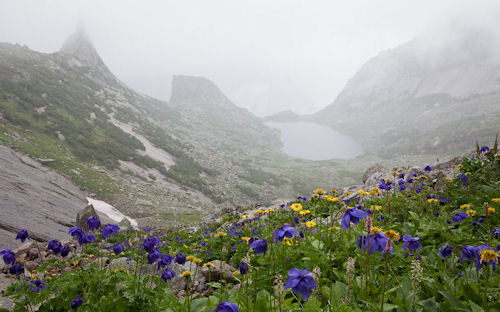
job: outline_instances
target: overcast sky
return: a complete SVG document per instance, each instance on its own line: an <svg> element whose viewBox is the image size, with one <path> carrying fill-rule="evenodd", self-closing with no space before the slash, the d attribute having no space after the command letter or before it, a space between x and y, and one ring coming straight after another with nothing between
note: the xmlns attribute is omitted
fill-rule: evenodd
<svg viewBox="0 0 500 312"><path fill-rule="evenodd" d="M247 108L257 115L264 116L284 110L292 110L299 113L312 113L331 103L349 79L370 57L405 42L422 33L433 33L433 29L449 22L473 21L477 23L499 17L500 1L420 0L416 1L394 0L350 0L342 1L324 0L212 0L142 1L110 0L103 1L37 0L0 0L0 41L25 44L34 50L52 52L58 50L67 36L74 31L79 20L83 21L87 32L105 63L123 81L136 90L161 99L169 100L171 76L177 74L204 76L211 80L238 105Z"/></svg>

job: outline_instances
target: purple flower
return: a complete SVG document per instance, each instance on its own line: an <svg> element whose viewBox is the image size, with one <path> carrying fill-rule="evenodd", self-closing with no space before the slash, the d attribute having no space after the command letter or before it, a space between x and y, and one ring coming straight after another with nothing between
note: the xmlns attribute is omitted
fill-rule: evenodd
<svg viewBox="0 0 500 312"><path fill-rule="evenodd" d="M62 245L58 240L54 239L50 239L48 242L48 246L47 247L48 249L53 251L54 254L58 254L61 251Z"/></svg>
<svg viewBox="0 0 500 312"><path fill-rule="evenodd" d="M439 210L437 210L434 212L434 216L437 217L440 215Z"/></svg>
<svg viewBox="0 0 500 312"><path fill-rule="evenodd" d="M149 264L151 264L159 260L162 256L161 252L157 249L156 249L151 253L149 253L147 257L148 259Z"/></svg>
<svg viewBox="0 0 500 312"><path fill-rule="evenodd" d="M173 260L175 258L167 254L164 254L158 261L158 269L163 268L163 267L171 265L171 264Z"/></svg>
<svg viewBox="0 0 500 312"><path fill-rule="evenodd" d="M469 245L465 245L462 247L462 251L459 258L459 261L461 264L464 259L468 260L472 262L475 258L477 253L476 248L476 247Z"/></svg>
<svg viewBox="0 0 500 312"><path fill-rule="evenodd" d="M25 271L23 263L16 263L18 264L13 264L9 269L9 273L13 275L19 275L24 273Z"/></svg>
<svg viewBox="0 0 500 312"><path fill-rule="evenodd" d="M424 171L429 172L433 169L428 165L424 168Z"/></svg>
<svg viewBox="0 0 500 312"><path fill-rule="evenodd" d="M242 261L243 262L240 262L239 266L239 270L242 275L246 274L248 271L248 265L247 263Z"/></svg>
<svg viewBox="0 0 500 312"><path fill-rule="evenodd" d="M84 233L83 229L79 227L73 227L69 229L68 232L72 237L75 237L80 238Z"/></svg>
<svg viewBox="0 0 500 312"><path fill-rule="evenodd" d="M368 216L368 215L365 211L358 209L347 209L347 210L341 222L341 225L343 229L347 231L350 226L350 223L359 224L360 220L360 218L364 218Z"/></svg>
<svg viewBox="0 0 500 312"><path fill-rule="evenodd" d="M89 231L93 231L92 232L100 227L100 220L95 216L90 216L86 221L86 223L89 229Z"/></svg>
<svg viewBox="0 0 500 312"><path fill-rule="evenodd" d="M267 250L267 244L266 240L262 239L258 239L260 240L255 240L254 242L250 244L250 248L254 250L256 254L261 254L262 252L265 256L265 254Z"/></svg>
<svg viewBox="0 0 500 312"><path fill-rule="evenodd" d="M84 234L79 238L79 242L80 246L86 244L90 244L97 241L95 237L92 234L84 232Z"/></svg>
<svg viewBox="0 0 500 312"><path fill-rule="evenodd" d="M12 249L7 248L0 251L0 255L2 255L4 260L5 264L14 264L15 260L15 254L10 250Z"/></svg>
<svg viewBox="0 0 500 312"><path fill-rule="evenodd" d="M283 241L284 237L291 238L294 236L298 236L299 234L297 230L295 228L288 225L283 225L281 228L277 229L274 233L274 240L276 244L279 241Z"/></svg>
<svg viewBox="0 0 500 312"><path fill-rule="evenodd" d="M186 256L184 254L180 253L178 254L177 254L175 258L175 262L181 265L183 265L186 261Z"/></svg>
<svg viewBox="0 0 500 312"><path fill-rule="evenodd" d="M310 288L316 288L316 284L312 275L312 273L306 270L302 270L302 271L297 268L294 268L288 271L289 278L287 280L285 284L285 289L291 288L294 293L300 293L306 302L310 295Z"/></svg>
<svg viewBox="0 0 500 312"><path fill-rule="evenodd" d="M456 213L453 217L453 223L456 223L457 222L461 224L463 220L467 217L469 216L465 213Z"/></svg>
<svg viewBox="0 0 500 312"><path fill-rule="evenodd" d="M446 244L446 245L442 247L438 253L441 257L445 259L451 256L452 254L452 247L450 245Z"/></svg>
<svg viewBox="0 0 500 312"><path fill-rule="evenodd" d="M229 301L225 301L220 303L219 303L215 311L216 312L240 312L238 307L236 304L228 302Z"/></svg>
<svg viewBox="0 0 500 312"><path fill-rule="evenodd" d="M161 278L164 282L169 281L173 278L176 277L176 273L173 271L169 269L167 269L162 273Z"/></svg>
<svg viewBox="0 0 500 312"><path fill-rule="evenodd" d="M30 240L27 230L23 229L24 230L21 230L17 233L16 240L18 239L22 242L24 243L26 239Z"/></svg>
<svg viewBox="0 0 500 312"><path fill-rule="evenodd" d="M500 234L500 228L496 228L493 232L494 236L496 234Z"/></svg>
<svg viewBox="0 0 500 312"><path fill-rule="evenodd" d="M106 239L111 236L113 236L117 234L119 232L120 228L119 226L111 224L107 224L103 227L102 232L103 238Z"/></svg>
<svg viewBox="0 0 500 312"><path fill-rule="evenodd" d="M70 250L69 246L67 245L65 245L61 248L60 253L62 257L66 257L69 254Z"/></svg>
<svg viewBox="0 0 500 312"><path fill-rule="evenodd" d="M149 253L153 252L157 243L161 240L157 238L147 237L149 238L146 238L143 244L143 248Z"/></svg>
<svg viewBox="0 0 500 312"><path fill-rule="evenodd" d="M80 296L78 296L70 302L72 303L70 304L72 309L76 309L82 305L83 301L82 297Z"/></svg>
<svg viewBox="0 0 500 312"><path fill-rule="evenodd" d="M121 244L116 244L111 248L113 248L113 252L118 255L119 254L123 252L124 252L124 246Z"/></svg>
<svg viewBox="0 0 500 312"><path fill-rule="evenodd" d="M387 236L382 232L377 232L377 233L369 235L368 239L367 236L359 236L357 242L357 247L365 251L369 248L369 254L373 254L376 251L380 251L378 252L383 253L385 249L387 242ZM390 252L392 255L393 251L391 248Z"/></svg>
<svg viewBox="0 0 500 312"><path fill-rule="evenodd" d="M463 174L461 174L458 176L462 181L462 183L460 183L464 186L467 186L468 179L467 175Z"/></svg>
<svg viewBox="0 0 500 312"><path fill-rule="evenodd" d="M484 146L480 148L480 153L484 153L489 151L490 150L488 146Z"/></svg>
<svg viewBox="0 0 500 312"><path fill-rule="evenodd" d="M402 249L402 250L406 250L404 249L408 248L411 255L413 255L413 251L416 249L417 249L421 250L422 248L419 242L419 237L413 237L409 235L404 235L403 238L404 244L403 242Z"/></svg>

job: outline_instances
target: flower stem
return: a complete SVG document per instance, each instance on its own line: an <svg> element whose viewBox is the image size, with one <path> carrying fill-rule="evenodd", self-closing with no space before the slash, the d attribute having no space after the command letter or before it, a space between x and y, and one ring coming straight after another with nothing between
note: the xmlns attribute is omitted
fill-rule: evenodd
<svg viewBox="0 0 500 312"><path fill-rule="evenodd" d="M387 275L388 265L389 257L388 259L388 254L386 254L385 258L385 262L384 279L382 289L381 306L381 312L383 312L384 300L385 291L386 285Z"/></svg>

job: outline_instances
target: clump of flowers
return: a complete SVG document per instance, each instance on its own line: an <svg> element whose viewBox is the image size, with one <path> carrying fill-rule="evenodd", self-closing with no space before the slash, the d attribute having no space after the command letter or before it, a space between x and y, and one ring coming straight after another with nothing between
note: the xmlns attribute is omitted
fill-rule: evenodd
<svg viewBox="0 0 500 312"><path fill-rule="evenodd" d="M289 278L287 280L285 284L285 289L291 288L294 293L300 293L303 299L306 301L309 299L310 293L310 289L316 289L316 283L312 275L312 273L306 270L301 270L294 268L288 271Z"/></svg>

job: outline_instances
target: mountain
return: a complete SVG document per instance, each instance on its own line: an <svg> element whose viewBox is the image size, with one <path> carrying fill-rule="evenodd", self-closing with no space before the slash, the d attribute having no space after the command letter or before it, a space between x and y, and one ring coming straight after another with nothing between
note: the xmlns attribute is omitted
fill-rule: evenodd
<svg viewBox="0 0 500 312"><path fill-rule="evenodd" d="M301 121L301 116L292 111L288 110L286 111L278 112L278 113L265 117L266 122L267 121L282 122Z"/></svg>
<svg viewBox="0 0 500 312"><path fill-rule="evenodd" d="M497 33L478 28L456 31L450 31L440 36L420 36L391 50L383 52L366 62L349 81L333 103L317 113L307 118L330 126L358 138L368 148L387 155L398 153L424 153L462 151L477 140L489 143L499 129L500 113L498 102L500 97L500 38Z"/></svg>
<svg viewBox="0 0 500 312"><path fill-rule="evenodd" d="M60 51L52 53L41 53L16 44L0 43L0 144L36 159L51 158L55 160L47 165L66 177L88 196L104 200L119 208L122 212L138 221L140 225L151 224L165 227L188 221L193 222L209 218L225 207L269 202L278 198L295 196L309 192L319 184L351 183L363 168L356 168L355 172L346 169L337 161L315 162L291 158L283 154L278 132L265 126L262 119L237 106L211 81L203 77L175 76L172 82L172 94L169 102L161 101L130 89L109 70L83 30L79 29L67 39ZM308 168L309 176L303 176L304 168ZM2 188L1 193L9 193L8 188Z"/></svg>

